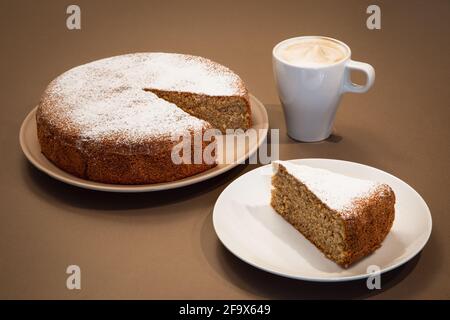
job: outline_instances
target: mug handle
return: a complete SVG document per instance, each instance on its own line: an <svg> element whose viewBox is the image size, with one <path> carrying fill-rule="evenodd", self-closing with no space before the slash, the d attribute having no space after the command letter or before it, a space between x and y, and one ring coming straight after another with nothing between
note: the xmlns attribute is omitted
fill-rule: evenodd
<svg viewBox="0 0 450 320"><path fill-rule="evenodd" d="M373 84L375 79L375 71L373 67L369 64L357 61L350 60L346 63L345 70L345 77L343 87L343 92L363 93L368 91ZM365 73L367 77L366 84L360 85L353 83L350 76L352 70L356 70L361 71Z"/></svg>

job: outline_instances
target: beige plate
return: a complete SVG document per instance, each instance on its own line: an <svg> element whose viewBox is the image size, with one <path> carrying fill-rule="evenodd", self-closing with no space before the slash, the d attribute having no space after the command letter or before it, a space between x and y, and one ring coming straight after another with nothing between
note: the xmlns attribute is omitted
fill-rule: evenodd
<svg viewBox="0 0 450 320"><path fill-rule="evenodd" d="M63 182L80 187L89 189L113 192L144 192L171 189L189 185L212 178L233 168L238 164L243 162L257 151L258 147L265 141L269 126L267 113L263 104L254 96L250 94L250 99L253 125L252 128L256 130L258 139L248 139L249 143L245 149L240 151L235 147L226 147L218 148L217 153L219 159L228 159L231 157L237 160L229 164L220 164L209 170L193 176L172 182L141 185L128 185L108 184L91 181L79 178L60 169L48 160L41 152L36 132L36 122L35 120L36 108L29 113L22 124L20 131L20 145L25 155L34 166L54 178Z"/></svg>

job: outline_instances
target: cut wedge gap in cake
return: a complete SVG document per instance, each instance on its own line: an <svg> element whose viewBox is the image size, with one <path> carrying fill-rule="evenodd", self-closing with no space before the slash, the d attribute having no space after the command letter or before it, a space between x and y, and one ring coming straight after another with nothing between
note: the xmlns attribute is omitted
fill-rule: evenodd
<svg viewBox="0 0 450 320"><path fill-rule="evenodd" d="M271 205L284 219L292 225L330 259L345 268L379 248L392 226L394 219L394 212L395 196L391 188L387 185L376 182L354 178L332 172L327 170L298 165L285 161L275 161L273 167Z"/></svg>
<svg viewBox="0 0 450 320"><path fill-rule="evenodd" d="M167 101L174 104L189 114L210 123L213 127L218 129L225 134L227 129L240 129L247 130L252 124L249 100L247 96L212 96L188 92L172 91L147 88L143 90L150 92Z"/></svg>

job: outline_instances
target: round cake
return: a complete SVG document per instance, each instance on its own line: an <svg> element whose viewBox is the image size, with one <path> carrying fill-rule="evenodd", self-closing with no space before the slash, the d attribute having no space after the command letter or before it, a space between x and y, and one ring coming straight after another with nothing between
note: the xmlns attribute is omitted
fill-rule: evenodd
<svg viewBox="0 0 450 320"><path fill-rule="evenodd" d="M81 178L105 183L126 184L141 184L165 182L181 179L209 169L216 165L214 160L201 158L201 162L176 164L171 157L173 147L179 143L174 137L190 136L193 140L195 135L202 134L208 129L216 128L224 132L228 129L247 129L252 125L248 92L241 78L226 67L202 57L169 53L136 53L107 58L76 67L64 73L51 82L41 98L36 115L38 137L42 153L58 167ZM202 142L202 149L215 141L211 140Z"/></svg>

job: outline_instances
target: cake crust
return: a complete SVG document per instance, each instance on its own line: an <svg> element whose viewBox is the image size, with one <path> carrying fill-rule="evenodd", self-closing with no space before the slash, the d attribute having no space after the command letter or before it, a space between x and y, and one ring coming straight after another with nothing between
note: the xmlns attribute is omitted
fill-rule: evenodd
<svg viewBox="0 0 450 320"><path fill-rule="evenodd" d="M346 258L340 262L345 268L378 249L389 232L393 224L395 215L395 195L392 189L387 184L382 184L379 188L366 198L359 199L355 200L354 206L354 214L350 215L343 215L345 230L345 238L347 243Z"/></svg>

